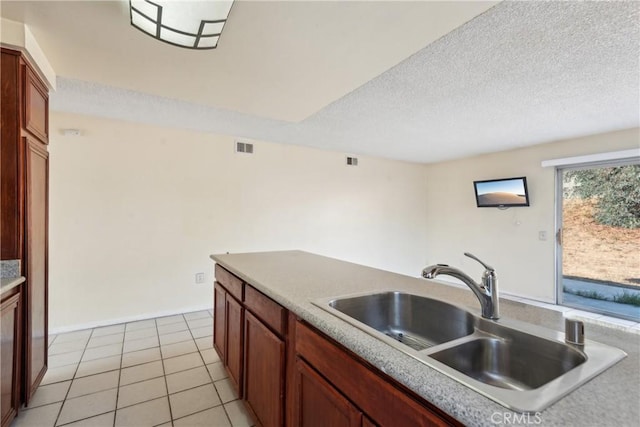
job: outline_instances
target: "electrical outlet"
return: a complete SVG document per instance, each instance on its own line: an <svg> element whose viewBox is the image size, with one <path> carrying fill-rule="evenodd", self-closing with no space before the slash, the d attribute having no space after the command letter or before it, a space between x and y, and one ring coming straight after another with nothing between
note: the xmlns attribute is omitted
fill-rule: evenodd
<svg viewBox="0 0 640 427"><path fill-rule="evenodd" d="M205 273L201 273L203 272L199 273L196 273L195 278L196 285L197 284L201 284L205 282Z"/></svg>
<svg viewBox="0 0 640 427"><path fill-rule="evenodd" d="M538 237L540 241L546 241L547 239L547 232L545 231L539 231L538 233Z"/></svg>

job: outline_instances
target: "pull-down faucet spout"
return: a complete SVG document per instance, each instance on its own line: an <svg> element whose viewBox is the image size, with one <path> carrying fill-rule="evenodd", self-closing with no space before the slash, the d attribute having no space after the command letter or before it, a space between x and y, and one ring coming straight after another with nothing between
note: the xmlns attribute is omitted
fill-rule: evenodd
<svg viewBox="0 0 640 427"><path fill-rule="evenodd" d="M497 277L494 269L483 262L475 256L466 252L463 254L479 262L485 269L480 284L476 283L472 278L462 271L454 267L451 267L445 264L438 264L426 267L422 272L422 276L427 279L433 279L440 275L447 275L458 279L467 285L474 293L480 302L482 313L482 317L489 319L495 320L499 318L499 301Z"/></svg>

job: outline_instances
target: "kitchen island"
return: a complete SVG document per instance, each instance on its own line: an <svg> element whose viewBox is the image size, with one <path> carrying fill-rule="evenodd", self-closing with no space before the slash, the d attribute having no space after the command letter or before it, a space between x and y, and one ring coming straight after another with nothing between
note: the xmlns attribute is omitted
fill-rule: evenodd
<svg viewBox="0 0 640 427"><path fill-rule="evenodd" d="M479 314L479 303L471 291L432 281L428 281L299 251L211 255L217 263L304 321L351 351L425 400L465 425L486 426L513 424L514 419L523 420L521 413L516 419L513 412L312 304L313 300L366 292L394 290L444 300L464 307L475 314ZM540 413L524 419L524 423L545 425L582 426L637 425L640 420L640 335L592 324L586 324L586 338L616 347L629 354L626 358ZM560 331L565 327L562 313L502 298L501 303L502 317L523 321Z"/></svg>

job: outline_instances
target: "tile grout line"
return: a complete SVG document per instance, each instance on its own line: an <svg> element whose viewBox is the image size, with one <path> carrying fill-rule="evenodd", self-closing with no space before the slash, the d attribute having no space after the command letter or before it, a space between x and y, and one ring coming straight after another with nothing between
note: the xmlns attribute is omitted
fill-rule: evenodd
<svg viewBox="0 0 640 427"><path fill-rule="evenodd" d="M192 390L207 385L205 384L201 384L171 393L169 393L165 396L155 397L142 401L117 409L123 409L132 407L140 404L149 402L155 400L162 399L162 398ZM198 367L194 368L188 369L184 371L179 372L184 372L193 369L197 369ZM144 380L134 384L138 384L141 382L148 381ZM219 405L215 405L214 407L223 405L222 403ZM161 378L159 377L151 378L153 379ZM163 424L165 423L160 423Z"/></svg>
<svg viewBox="0 0 640 427"><path fill-rule="evenodd" d="M65 406L69 394L77 373L80 365L82 362L82 358L83 358L89 342L93 334L94 329L92 328L88 338L79 361L78 362L67 391L61 405L55 420L53 426L54 427L58 424L59 419L63 409Z"/></svg>
<svg viewBox="0 0 640 427"><path fill-rule="evenodd" d="M123 334L123 341L120 342L124 346L125 341L136 341L149 338L151 337L145 337L128 340L125 339L125 332L117 332L115 333L96 337L96 338L100 338L115 335L121 333ZM104 347L112 345L119 344L116 342L93 347L88 347L88 341L84 349L95 349ZM81 350L72 350L70 351L62 352L60 353L54 354L51 356L56 356L75 352ZM152 328L144 328L135 331L138 331ZM104 357L110 357L109 355ZM61 365L64 366L69 366L67 365ZM65 344L64 342L60 344ZM97 360L96 358L92 360ZM69 341L72 342L74 341ZM140 349L143 350L145 349ZM133 350L136 351L138 350Z"/></svg>
<svg viewBox="0 0 640 427"><path fill-rule="evenodd" d="M160 341L160 335L158 330L157 319L153 319L156 325L156 331L158 335L158 340L160 356L161 363L163 374L164 381L167 394L166 396L167 402L169 409L170 421L172 427L173 425L173 416L170 398L169 397L169 389L167 379L166 371L165 369L162 348ZM186 320L183 315L182 314L183 320Z"/></svg>
<svg viewBox="0 0 640 427"><path fill-rule="evenodd" d="M181 420L188 417L205 412L209 410L214 409L220 407L222 407L225 414L230 423L231 426L233 426L229 419L228 414L226 414L226 409L224 408L224 404L220 404L212 407L196 411L196 412L176 418L175 421Z"/></svg>
<svg viewBox="0 0 640 427"><path fill-rule="evenodd" d="M230 417L220 394L217 388L205 361L202 355L202 351L198 348L196 343L197 351L202 361L206 371L210 379L215 392L221 402L219 406L221 406L230 426L233 426L233 423ZM187 415L188 416L194 415L217 407L216 405L212 407ZM188 329L195 343L196 338L192 334L191 327L187 321ZM212 347L213 351L217 353L214 347ZM213 316L209 313L210 316L213 320ZM213 334L210 339L213 341ZM237 398L233 400L238 400ZM212 328L214 327L212 324Z"/></svg>
<svg viewBox="0 0 640 427"><path fill-rule="evenodd" d="M126 336L126 322L123 333L122 350L120 356L120 362L118 374L118 382L116 394L115 408L114 409L113 423L112 427L115 427L117 416L118 403L119 397L121 377L122 371L122 367L124 355L124 351Z"/></svg>
<svg viewBox="0 0 640 427"><path fill-rule="evenodd" d="M57 427L63 427L73 423L89 419L113 412L114 412L114 427L115 427L115 413L116 409L114 407L113 411L108 411L92 415L88 417L78 419ZM75 397L81 397L106 391L112 390L113 388L102 390L82 395ZM115 371L116 370L110 370L112 371L107 371L85 376L86 377L80 377L80 379ZM117 402L119 390L119 385L120 379L118 378L118 385L116 388L116 400L115 404L117 409ZM106 356L106 357L90 360L98 360L115 356ZM122 361L122 351L120 357L121 360L120 365L121 367ZM121 368L118 372L118 377L120 376ZM64 403L68 399L65 397ZM124 342L124 333L123 335L123 344ZM74 379L75 381L75 374ZM73 386L73 379L72 384Z"/></svg>
<svg viewBox="0 0 640 427"><path fill-rule="evenodd" d="M230 425L233 426L233 423L222 399L222 397L215 384L216 383L210 373L206 363L203 358L201 350L198 347L198 352L203 362L205 368L213 386L216 393L217 394L224 412L228 420ZM212 346L213 351L217 354L216 349ZM193 337L189 324L189 331ZM209 313L211 318L213 319L213 316ZM211 339L213 342L213 333ZM212 325L212 329L215 327ZM233 400L238 400L237 398ZM195 343L195 336L194 341ZM229 403L231 402L226 402Z"/></svg>

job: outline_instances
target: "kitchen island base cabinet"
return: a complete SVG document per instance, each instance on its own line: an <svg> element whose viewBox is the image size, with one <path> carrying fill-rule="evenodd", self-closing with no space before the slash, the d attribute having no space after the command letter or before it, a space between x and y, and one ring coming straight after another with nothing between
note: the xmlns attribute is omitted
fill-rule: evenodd
<svg viewBox="0 0 640 427"><path fill-rule="evenodd" d="M307 427L323 427L327 426L338 427L361 427L363 418L362 413L333 387L303 361L299 359L296 362L296 381L297 395L295 413L296 421L295 425Z"/></svg>
<svg viewBox="0 0 640 427"><path fill-rule="evenodd" d="M21 343L21 294L17 287L15 292L8 295L3 296L0 305L0 337L1 341L0 350L0 385L1 397L0 404L1 426L4 427L8 426L17 414L20 401L20 365Z"/></svg>
<svg viewBox="0 0 640 427"><path fill-rule="evenodd" d="M369 427L440 426L460 424L353 353L323 334L250 284L246 283L218 264L216 268L216 282L214 286L214 345L256 426L265 427L350 427L355 426Z"/></svg>

